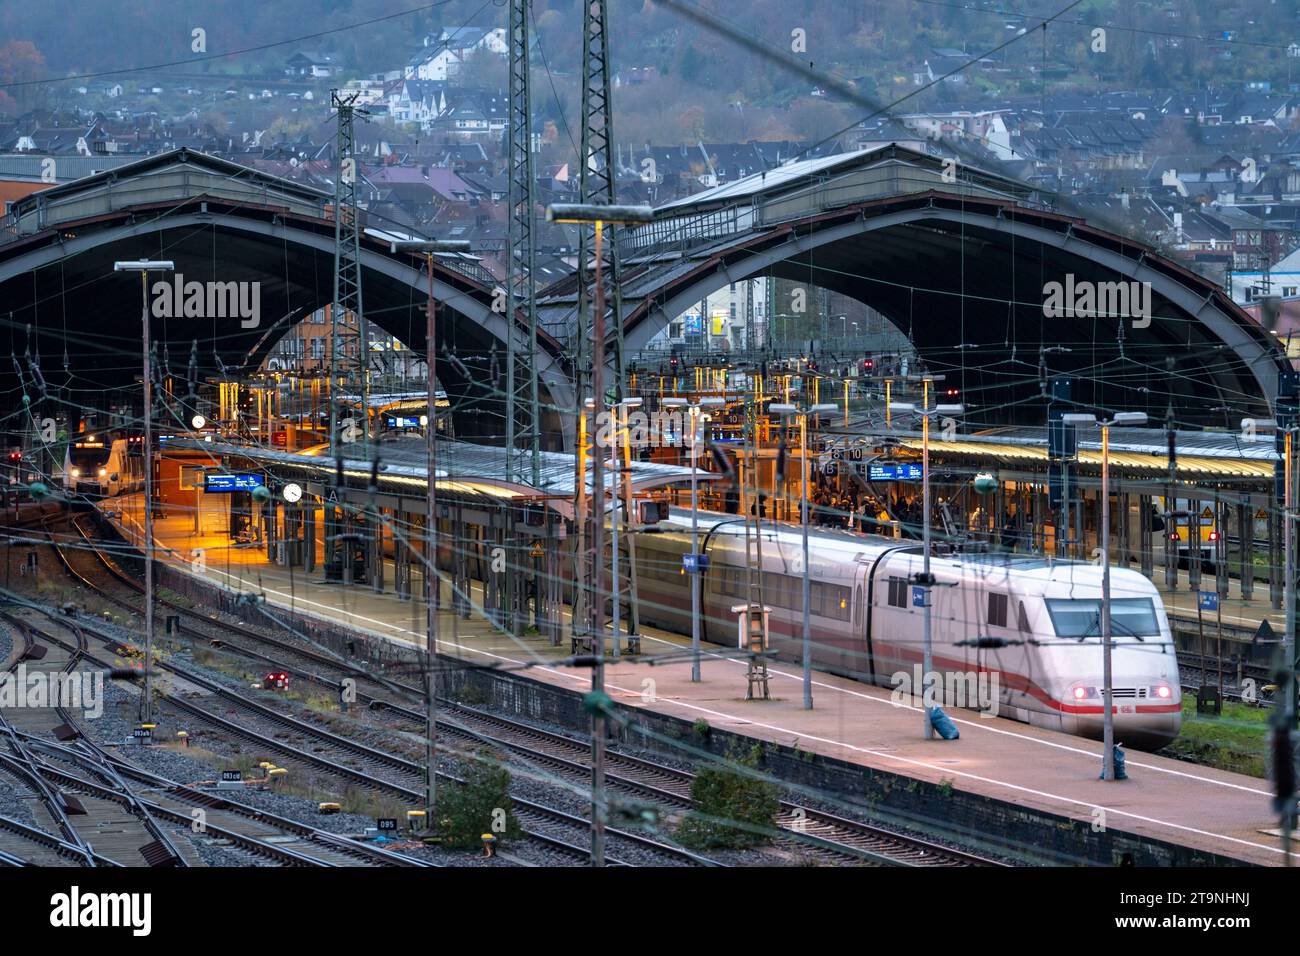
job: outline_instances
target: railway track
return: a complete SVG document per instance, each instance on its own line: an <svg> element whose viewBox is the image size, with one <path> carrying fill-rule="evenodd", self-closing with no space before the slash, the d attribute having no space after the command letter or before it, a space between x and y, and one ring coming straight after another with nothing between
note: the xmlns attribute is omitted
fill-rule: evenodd
<svg viewBox="0 0 1300 956"><path fill-rule="evenodd" d="M782 846L799 849L827 862L915 866L999 866L996 861L873 825L782 801L775 823L785 832L777 841ZM440 719L440 733L444 727L519 753L551 768L585 779L590 774L589 751L585 742L450 701L445 705L457 715L455 724ZM691 789L695 774L648 759L610 750L606 756L606 782L612 788L640 800L649 800L684 811L692 808Z"/></svg>
<svg viewBox="0 0 1300 956"><path fill-rule="evenodd" d="M153 866L188 865L184 856L151 812L107 761L107 753L90 738L75 730L76 721L72 713L59 701L54 703L53 712L62 723L57 727L46 727L45 712L35 711L38 727L59 737L67 737L75 733L79 735L76 745L79 752L77 759L92 767L92 771L102 778L111 786L114 796L108 798L105 793L96 794L96 798L118 804L136 822L146 841L136 849ZM86 660L87 646L86 637L76 625L70 624L66 627L74 638L74 644L64 646L69 653L69 660L62 670L64 674L71 674ZM31 640L42 636L17 615L6 613L0 616L19 632L26 632L29 646L45 646L36 644ZM24 733L22 737L32 740L36 735ZM110 820L99 822L101 831L105 822L111 824L116 821ZM12 718L8 724L13 727Z"/></svg>
<svg viewBox="0 0 1300 956"><path fill-rule="evenodd" d="M28 788L38 800L54 828L60 835L52 838L75 856L81 865L93 866L102 865L109 858L94 851L73 817L85 815L88 808L49 782L42 762L28 743L29 734L23 728L47 730L52 728L51 709L44 707L39 709L13 708L0 712L0 735L8 751L0 753L0 767ZM37 642L32 631L15 625L20 651L7 670L14 673L21 666L49 675L71 675L85 659L85 645L83 639L60 646L65 653L49 654L46 646ZM112 821L130 832L117 842L120 850L129 849L140 850L151 841L140 839L140 835L147 834L143 819L120 819ZM4 832L30 841L33 833L11 824ZM54 719L66 721L66 712L59 708ZM133 844L130 848L120 844Z"/></svg>
<svg viewBox="0 0 1300 956"><path fill-rule="evenodd" d="M203 689L229 706L260 722L269 723L310 743L310 749L292 745L281 737L255 729L244 722L226 717L183 697L172 695L165 699L168 706L220 732L242 738L297 764L300 768L327 774L370 791L398 797L416 807L423 804L424 794L407 783L423 780L424 766L316 726L249 699L196 672L162 660L155 666ZM584 840L590 825L588 819L515 796L511 803L523 826L525 837L570 860L585 862L590 854ZM634 833L609 828L610 837L668 862L698 864L709 862L686 851ZM118 654L131 650L116 638L82 628ZM460 778L440 772L439 777L453 783L464 783ZM610 865L630 865L611 857Z"/></svg>
<svg viewBox="0 0 1300 956"><path fill-rule="evenodd" d="M17 819L0 815L0 864L8 866L84 866L87 862L84 848ZM91 856L93 865L104 867L116 867L117 862L92 852Z"/></svg>
<svg viewBox="0 0 1300 956"><path fill-rule="evenodd" d="M367 760L379 771L395 771L407 780L423 781L423 765L354 741L246 699L203 676L168 663L162 666L222 697L223 701L253 712L261 718L302 736L315 736L321 743L310 752L300 751L294 755L302 764L342 777L368 789L380 790L420 805L424 802L423 792L357 769L344 761ZM589 819L515 796L511 801L528 837L573 860L584 862L590 857L584 832L582 844L573 841L573 830L590 831ZM308 659L316 666L328 666L387 691L395 690L418 697L417 689L377 681L363 669L226 622L215 622L191 609L168 601L163 603L190 621L187 631L197 637L206 637L199 628L219 627L225 644L231 635L262 644L269 643L283 651ZM606 828L611 837L670 862L691 865L714 865L713 861L685 849L629 831ZM103 589L74 568L51 531L49 539L64 568L85 586L116 605L136 613L139 607ZM192 702L173 697L171 703L193 716L230 733L248 733L247 728L206 711ZM141 587L104 555L75 518L72 523L84 542L91 546L102 567L137 594ZM284 662L241 645L239 651L280 667ZM294 668L296 672L335 690L338 682ZM395 705L391 712L409 717L422 727L423 715ZM284 743L267 737L262 744L286 752ZM440 776L456 784L464 781L440 771ZM359 692L366 702L379 700ZM607 857L609 863L619 865L621 861ZM326 751L335 755L332 759L322 755Z"/></svg>
<svg viewBox="0 0 1300 956"><path fill-rule="evenodd" d="M931 866L997 866L999 862L906 834L787 802L783 802L775 823L785 832L777 843L827 862L878 865ZM561 776L577 785L586 785L591 775L588 743L451 702L442 702L439 723L440 738L452 737L468 747L485 744L515 755L527 766ZM693 774L641 758L608 751L606 778L611 790L639 801L649 801L680 812L690 809ZM223 623L224 633L270 645L317 668L337 669L350 676L362 671L313 650ZM337 688L337 681L300 665L286 666L285 660L228 640L224 643L243 653L328 688ZM358 690L358 704L387 711L421 726L424 712L380 696ZM112 577L138 593L139 585L106 557L75 519L73 525ZM390 680L384 690L396 690L413 702L419 701L422 690ZM168 602L168 606L204 626L212 621L191 609ZM135 611L134 606L113 597L121 605Z"/></svg>
<svg viewBox="0 0 1300 956"><path fill-rule="evenodd" d="M1204 681L1217 687L1220 673L1218 658L1180 651L1178 657L1181 686L1185 692L1195 693ZM1253 699L1249 701L1253 706L1273 707L1272 688L1275 682L1271 669L1265 666L1251 663L1243 665L1240 672L1243 679L1254 681ZM1245 702L1245 690L1242 683L1238 681L1236 668L1223 667L1224 699Z"/></svg>
<svg viewBox="0 0 1300 956"><path fill-rule="evenodd" d="M55 782L65 791L76 791L97 800L115 803L133 812L167 820L171 824L192 828L195 808L204 810L204 833L275 864L299 866L377 865L386 866L424 866L432 864L375 846L292 821L224 797L214 795L143 770L98 747L83 734L78 733L75 745L45 740L36 735L19 732L28 753L39 752L39 774ZM58 618L46 610L26 608L26 613L39 613L57 626L78 634L84 660L106 668L110 665L84 648L85 631ZM30 635L46 643L68 648L79 644L22 621ZM127 777L157 792L150 800L138 796L125 780ZM297 848L282 843L287 836L298 840ZM96 638L111 643L113 639L94 634ZM7 613L10 623L21 619Z"/></svg>

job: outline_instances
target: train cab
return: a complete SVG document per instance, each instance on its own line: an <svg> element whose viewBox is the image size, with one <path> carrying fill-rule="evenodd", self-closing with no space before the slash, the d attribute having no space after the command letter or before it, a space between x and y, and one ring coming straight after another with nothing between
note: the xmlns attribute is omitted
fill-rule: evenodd
<svg viewBox="0 0 1300 956"><path fill-rule="evenodd" d="M136 490L143 484L142 470L143 456L137 439L114 438L106 435L89 434L79 437L69 444L64 463L64 487L69 495L90 498L110 497Z"/></svg>

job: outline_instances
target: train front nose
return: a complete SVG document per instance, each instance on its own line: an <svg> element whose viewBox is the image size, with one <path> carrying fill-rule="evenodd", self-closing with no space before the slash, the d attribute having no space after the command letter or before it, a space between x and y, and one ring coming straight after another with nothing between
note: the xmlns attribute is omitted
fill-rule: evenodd
<svg viewBox="0 0 1300 956"><path fill-rule="evenodd" d="M1181 725L1182 708L1180 687L1177 682L1160 681L1138 687L1125 687L1115 684L1112 704L1114 741L1127 747L1154 752L1177 738ZM1066 711L1073 714L1074 733L1098 740L1104 737L1103 688L1092 683L1073 687L1065 704Z"/></svg>
<svg viewBox="0 0 1300 956"><path fill-rule="evenodd" d="M1147 751L1156 751L1170 743L1178 736L1181 725L1181 703L1177 702L1171 707L1166 705L1155 711L1126 712L1124 705L1117 701L1115 706L1113 724L1115 742L1129 748ZM1075 733L1100 741L1104 738L1104 720L1101 709L1097 708L1096 714L1078 715L1075 719Z"/></svg>

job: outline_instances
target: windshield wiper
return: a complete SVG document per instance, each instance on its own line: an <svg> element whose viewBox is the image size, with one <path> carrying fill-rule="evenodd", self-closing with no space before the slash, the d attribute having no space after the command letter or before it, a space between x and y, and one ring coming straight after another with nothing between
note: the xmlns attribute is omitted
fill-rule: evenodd
<svg viewBox="0 0 1300 956"><path fill-rule="evenodd" d="M1145 643L1145 639L1133 630L1125 625L1116 621L1112 614L1111 621L1112 628L1118 627L1123 629L1128 635L1134 637L1137 641Z"/></svg>
<svg viewBox="0 0 1300 956"><path fill-rule="evenodd" d="M1100 615L1098 614L1092 618L1092 622L1089 627L1078 635L1078 642L1081 643L1096 629L1099 637L1100 623Z"/></svg>

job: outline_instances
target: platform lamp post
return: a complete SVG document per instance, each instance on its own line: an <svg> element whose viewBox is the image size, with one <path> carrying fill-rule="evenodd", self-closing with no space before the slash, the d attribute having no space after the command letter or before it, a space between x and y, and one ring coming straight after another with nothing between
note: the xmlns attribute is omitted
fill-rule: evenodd
<svg viewBox="0 0 1300 956"><path fill-rule="evenodd" d="M1109 430L1112 425L1126 425L1137 426L1146 424L1149 416L1141 412L1120 412L1108 420L1098 420L1095 415L1083 413L1067 413L1062 416L1062 421L1073 426L1095 424L1100 427L1102 455L1100 545L1102 560L1102 590L1100 624L1103 655L1103 778L1108 781L1115 780L1113 702L1109 533Z"/></svg>
<svg viewBox="0 0 1300 956"><path fill-rule="evenodd" d="M813 709L811 665L810 597L809 539L809 504L808 481L810 468L807 458L807 424L808 416L839 411L835 404L794 404L774 403L769 405L769 413L798 419L800 427L802 564L802 659L803 681L803 709Z"/></svg>
<svg viewBox="0 0 1300 956"><path fill-rule="evenodd" d="M624 473L624 465L622 457L622 441L628 427L630 409L640 407L643 403L642 398L625 398L615 404L615 416L610 434L612 438L610 459L612 472L611 547L611 575L613 659L619 661L621 654L620 564L619 553L620 519L625 486L624 482L630 480ZM634 520L629 514L629 523Z"/></svg>
<svg viewBox="0 0 1300 956"><path fill-rule="evenodd" d="M593 598L589 603L590 637L594 641L590 701L592 716L592 816L591 865L601 867L605 865L605 823L606 813L604 787L605 740L604 633L602 581L604 479L602 455L594 454L592 460L591 524L592 580L590 584ZM653 210L649 205L634 206L583 203L575 204L555 203L547 207L547 220L552 222L590 224L594 227L594 302L591 308L591 382L593 423L599 420L605 408L604 373L606 326L602 244L604 223L643 224L653 221ZM579 275L585 274L586 262L579 262Z"/></svg>
<svg viewBox="0 0 1300 956"><path fill-rule="evenodd" d="M150 352L151 328L148 298L148 272L174 272L174 262L170 260L115 261L114 272L139 272L141 280L142 310L142 350L143 418L144 526L145 590L145 648L143 701L141 711L141 724L152 723L152 648L154 633L153 516L152 498L153 488L152 474L153 462L152 431L152 394Z"/></svg>
<svg viewBox="0 0 1300 956"><path fill-rule="evenodd" d="M691 456L691 510L692 514L691 535L692 567L687 569L691 576L692 642L692 664L691 681L698 683L701 679L701 576L698 533L698 442L703 409L725 406L725 399L718 397L704 397L693 403L684 398L670 397L662 400L661 404L667 408L685 408L689 411L691 426L690 452Z"/></svg>
<svg viewBox="0 0 1300 956"><path fill-rule="evenodd" d="M932 408L918 408L912 403L892 403L887 407L894 413L916 413L922 418L923 567L918 583L923 588L923 651L922 674L922 709L924 716L924 734L926 739L933 739L934 730L930 710L926 705L926 691L930 683L932 668L932 591L934 580L931 570L931 499L929 451L930 418L936 416L956 416L964 413L964 406L960 404L937 405ZM928 404L931 380L926 380L924 393Z"/></svg>
<svg viewBox="0 0 1300 956"><path fill-rule="evenodd" d="M426 643L424 667L424 689L426 700L425 825L429 830L435 827L437 784L436 704L437 582L436 439L437 431L436 358L436 307L433 287L434 283L433 266L435 253L462 253L470 251L470 242L461 240L398 240L390 242L390 253L409 252L424 255L428 272L428 288L426 311L427 420L425 428L427 467L426 520L425 536L426 566L424 571L426 598Z"/></svg>

